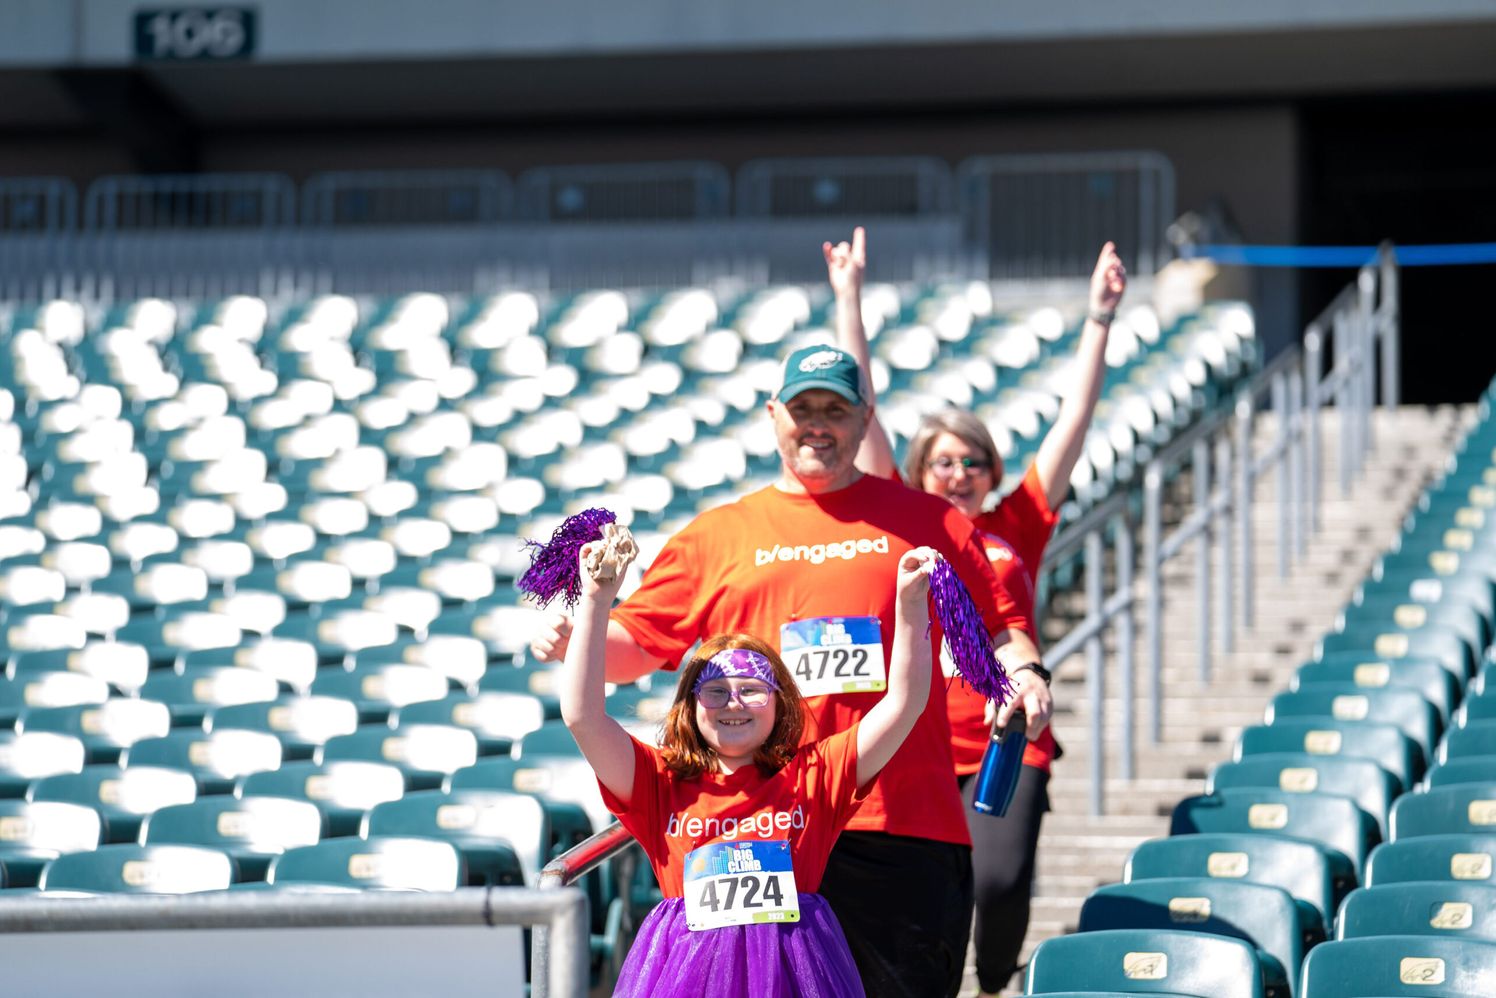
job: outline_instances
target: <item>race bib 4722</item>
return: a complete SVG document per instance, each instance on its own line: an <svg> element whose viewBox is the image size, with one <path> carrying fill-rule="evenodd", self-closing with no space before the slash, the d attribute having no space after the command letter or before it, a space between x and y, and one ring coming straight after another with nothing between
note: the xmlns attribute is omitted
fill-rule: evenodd
<svg viewBox="0 0 1496 998"><path fill-rule="evenodd" d="M844 693L885 691L887 687L880 621L876 616L858 617L826 617L792 621L781 626L781 655L804 697Z"/></svg>

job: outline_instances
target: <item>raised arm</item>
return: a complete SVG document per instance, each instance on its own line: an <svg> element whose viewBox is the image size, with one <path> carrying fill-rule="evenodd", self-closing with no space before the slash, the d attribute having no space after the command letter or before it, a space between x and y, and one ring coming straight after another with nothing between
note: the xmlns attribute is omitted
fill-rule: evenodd
<svg viewBox="0 0 1496 998"><path fill-rule="evenodd" d="M856 778L858 786L863 786L877 776L913 729L928 700L931 683L931 650L927 632L929 624L929 579L939 557L933 549L923 547L910 550L900 559L896 584L895 623L885 696L864 716L858 727L857 738L858 761Z"/></svg>
<svg viewBox="0 0 1496 998"><path fill-rule="evenodd" d="M1075 377L1062 403L1055 424L1046 435L1035 458L1034 467L1050 508L1057 508L1068 492L1070 476L1083 450L1085 439L1104 380L1106 348L1110 324L1126 287L1126 271L1111 241L1103 246L1091 279L1087 317L1073 364Z"/></svg>
<svg viewBox="0 0 1496 998"><path fill-rule="evenodd" d="M623 570L637 551L627 528L608 523L604 528L604 540L584 545L579 555L582 589L557 686L563 720L601 783L624 804L630 803L635 763L631 739L618 722L605 713L605 663L608 641L608 614L622 581Z"/></svg>
<svg viewBox="0 0 1496 998"><path fill-rule="evenodd" d="M851 245L844 241L834 246L829 242L823 243L823 253L828 267L828 278L834 293L837 346L856 358L862 373L865 400L872 417L859 449L855 464L863 472L886 478L893 477L895 470L894 454L888 436L877 419L870 352L862 316L861 293L866 263L866 231L860 226L854 229Z"/></svg>
<svg viewBox="0 0 1496 998"><path fill-rule="evenodd" d="M616 683L630 683L663 667L667 663L653 657L641 647L627 629L615 621L609 620L606 626L606 681ZM537 661L546 662L556 661L566 655L573 632L573 620L562 614L555 614L544 622L530 643L530 651Z"/></svg>

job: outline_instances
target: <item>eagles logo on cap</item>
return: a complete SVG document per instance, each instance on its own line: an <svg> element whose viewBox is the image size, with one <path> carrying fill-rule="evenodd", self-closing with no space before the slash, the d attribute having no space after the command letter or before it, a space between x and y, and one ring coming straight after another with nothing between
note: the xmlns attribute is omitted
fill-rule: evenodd
<svg viewBox="0 0 1496 998"><path fill-rule="evenodd" d="M855 359L849 353L824 345L813 345L793 352L786 358L782 386L777 396L780 402L787 402L807 389L822 389L832 391L855 405L863 404L861 373Z"/></svg>

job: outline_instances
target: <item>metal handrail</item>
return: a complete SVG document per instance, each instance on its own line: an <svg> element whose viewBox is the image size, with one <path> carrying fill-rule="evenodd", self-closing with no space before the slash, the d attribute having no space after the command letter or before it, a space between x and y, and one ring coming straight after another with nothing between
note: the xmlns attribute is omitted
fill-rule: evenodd
<svg viewBox="0 0 1496 998"><path fill-rule="evenodd" d="M555 949L538 975L546 985L542 990L558 998L582 998L587 994L589 953L586 896L578 890L477 887L444 892L362 892L354 894L206 894L171 896L102 896L83 903L60 903L54 900L17 898L0 905L0 933L327 927L472 926L541 925Z"/></svg>
<svg viewBox="0 0 1496 998"><path fill-rule="evenodd" d="M571 888L583 877L632 846L636 839L620 824L616 822L565 851L545 865L540 874L538 889L546 893ZM531 960L532 998L548 998L550 981L554 979L554 971L550 969L550 942L548 929L542 925L532 932Z"/></svg>

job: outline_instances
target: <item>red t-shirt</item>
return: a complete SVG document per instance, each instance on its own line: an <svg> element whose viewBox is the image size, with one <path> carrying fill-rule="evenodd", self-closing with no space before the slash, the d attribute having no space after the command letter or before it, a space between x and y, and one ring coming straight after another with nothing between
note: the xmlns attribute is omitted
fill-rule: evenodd
<svg viewBox="0 0 1496 998"><path fill-rule="evenodd" d="M708 773L692 780L680 780L666 768L660 751L634 739L635 769L630 803L625 806L605 788L601 788L605 804L644 848L665 898L682 896L685 856L694 849L714 842L788 839L797 890L808 894L818 890L830 851L839 833L863 801L856 785L856 725L821 741L803 745L789 763L774 775L765 777L755 765L744 766L731 774Z"/></svg>
<svg viewBox="0 0 1496 998"><path fill-rule="evenodd" d="M1030 465L1019 486L992 510L978 516L974 521L981 533L982 542L999 581L1016 602L1020 613L1029 621L1035 620L1036 579L1043 555L1058 516L1050 508L1034 467ZM963 775L978 772L991 730L985 719L985 701L958 678L948 678L947 707L952 733L952 746L956 773ZM1055 740L1049 727L1025 749L1024 763L1049 772L1055 752ZM1032 627L1027 628L1030 638L1039 643Z"/></svg>
<svg viewBox="0 0 1496 998"><path fill-rule="evenodd" d="M890 659L895 616L895 582L898 559L912 547L929 545L948 560L982 610L990 631L1031 626L999 584L981 547L974 524L945 501L884 478L865 475L846 488L818 496L786 494L771 486L700 515L669 541L644 576L641 587L612 614L646 652L675 664L698 640L726 632L747 631L778 647L781 625L791 621L840 616L877 616L885 663ZM950 776L953 766L942 676L932 669L930 700L910 735L879 776L867 800L847 827L969 845L970 838L961 804ZM849 728L884 694L869 692L810 697L806 742ZM932 649L939 649L939 624L932 627Z"/></svg>

